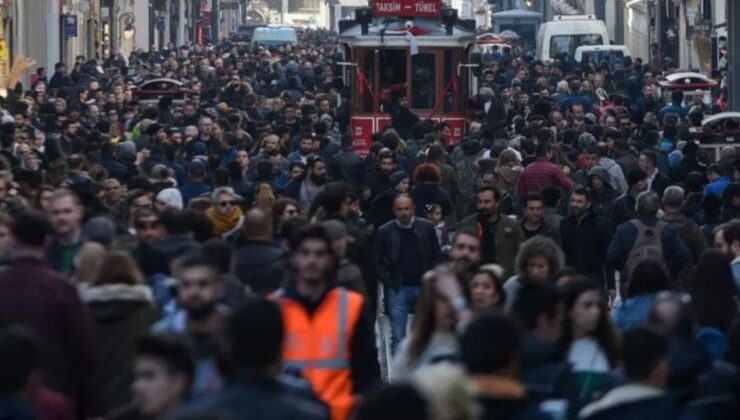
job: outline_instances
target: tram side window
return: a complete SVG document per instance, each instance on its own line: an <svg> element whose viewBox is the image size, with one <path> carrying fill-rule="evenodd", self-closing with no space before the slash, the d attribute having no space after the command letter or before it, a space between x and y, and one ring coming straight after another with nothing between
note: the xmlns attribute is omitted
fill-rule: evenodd
<svg viewBox="0 0 740 420"><path fill-rule="evenodd" d="M412 94L411 107L415 109L433 109L435 105L435 54L421 53L412 57Z"/></svg>
<svg viewBox="0 0 740 420"><path fill-rule="evenodd" d="M359 85L356 89L363 92L363 96L361 98L361 112L375 112L375 104L373 96L375 94L373 85L374 81L375 57L371 50L364 55L361 61L362 66L361 66L364 76L364 81L357 80L358 85L362 83L363 85L361 89Z"/></svg>
<svg viewBox="0 0 740 420"><path fill-rule="evenodd" d="M381 51L380 56L380 91L377 99L384 103L390 103L397 102L400 97L406 95L406 76L407 50L395 50L391 49Z"/></svg>

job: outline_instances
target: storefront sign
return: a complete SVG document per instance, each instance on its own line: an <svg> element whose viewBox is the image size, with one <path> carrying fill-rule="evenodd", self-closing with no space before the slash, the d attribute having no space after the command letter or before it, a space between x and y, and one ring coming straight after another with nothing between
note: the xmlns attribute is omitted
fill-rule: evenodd
<svg viewBox="0 0 740 420"><path fill-rule="evenodd" d="M373 16L403 17L439 17L441 13L441 0L375 0L373 3Z"/></svg>
<svg viewBox="0 0 740 420"><path fill-rule="evenodd" d="M77 37L78 33L77 16L75 15L63 15L62 19L63 21L64 35L66 38Z"/></svg>

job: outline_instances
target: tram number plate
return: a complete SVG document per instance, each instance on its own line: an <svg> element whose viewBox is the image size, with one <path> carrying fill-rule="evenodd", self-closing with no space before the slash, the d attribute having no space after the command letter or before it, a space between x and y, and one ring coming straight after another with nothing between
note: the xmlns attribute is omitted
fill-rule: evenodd
<svg viewBox="0 0 740 420"><path fill-rule="evenodd" d="M441 13L441 0L373 0L373 13L375 16L412 17L438 17Z"/></svg>

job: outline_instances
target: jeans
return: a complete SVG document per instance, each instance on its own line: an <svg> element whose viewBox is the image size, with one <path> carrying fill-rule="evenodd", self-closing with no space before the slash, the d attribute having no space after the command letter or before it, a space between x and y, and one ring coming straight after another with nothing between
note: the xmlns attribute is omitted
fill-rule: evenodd
<svg viewBox="0 0 740 420"><path fill-rule="evenodd" d="M392 353L395 354L399 345L406 335L406 328L409 313L413 312L420 293L420 286L401 286L395 289L391 287L387 287L386 291L387 301L387 310L391 327L391 345Z"/></svg>

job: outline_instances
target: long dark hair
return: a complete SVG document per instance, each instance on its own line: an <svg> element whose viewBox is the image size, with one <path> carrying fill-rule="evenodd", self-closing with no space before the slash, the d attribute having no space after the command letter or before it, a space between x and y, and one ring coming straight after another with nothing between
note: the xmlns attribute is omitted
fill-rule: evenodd
<svg viewBox="0 0 740 420"><path fill-rule="evenodd" d="M566 285L563 289L563 294L565 306L565 315L563 323L563 333L561 338L561 342L565 351L569 348L574 339L572 322L569 316L580 296L589 291L597 291L601 297L600 302L601 314L596 329L589 335L595 339L601 348L605 353L610 364L613 368L618 363L619 357L619 348L618 337L609 317L605 298L602 287L590 279L584 276L577 276Z"/></svg>
<svg viewBox="0 0 740 420"><path fill-rule="evenodd" d="M701 257L689 282L689 292L692 298L691 305L700 326L705 327L715 327L724 332L728 331L734 318L737 314L737 305L735 299L737 294L728 257L719 250L708 250Z"/></svg>
<svg viewBox="0 0 740 420"><path fill-rule="evenodd" d="M670 281L665 270L660 262L650 259L639 262L630 276L628 286L628 296L630 298L642 295L651 294L671 289Z"/></svg>

